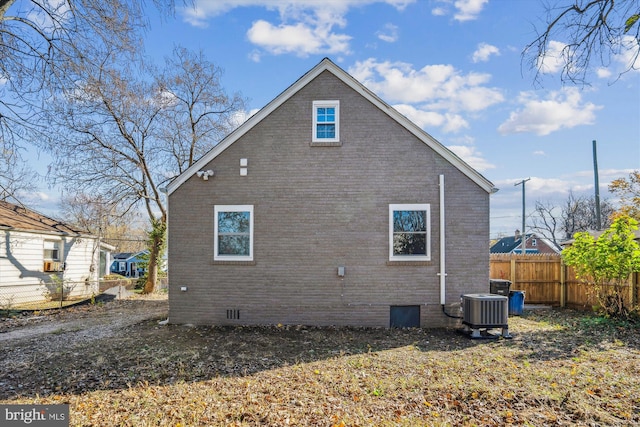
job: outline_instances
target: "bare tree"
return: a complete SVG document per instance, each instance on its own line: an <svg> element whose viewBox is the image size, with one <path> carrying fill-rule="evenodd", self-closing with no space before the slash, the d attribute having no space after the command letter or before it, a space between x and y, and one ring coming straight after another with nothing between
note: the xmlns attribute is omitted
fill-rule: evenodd
<svg viewBox="0 0 640 427"><path fill-rule="evenodd" d="M551 239L554 243L558 244L559 240L572 238L576 232L589 231L597 230L596 208L595 197L577 196L572 192L570 192L563 206L555 205L551 202L544 202L536 201L535 213L532 217L532 229L538 232L545 237ZM612 204L607 200L601 200L602 225L603 229L609 227L613 218L614 208Z"/></svg>
<svg viewBox="0 0 640 427"><path fill-rule="evenodd" d="M552 204L551 202L546 202L536 201L535 206L535 213L532 217L532 229L536 231L546 238L552 240L554 244L559 247L558 237L557 235L559 231L561 220L561 208Z"/></svg>
<svg viewBox="0 0 640 427"><path fill-rule="evenodd" d="M20 204L21 193L28 191L32 191L36 188L35 184L38 178L36 173L27 165L21 162L21 157L10 153L4 152L4 161L0 161L0 200L10 200Z"/></svg>
<svg viewBox="0 0 640 427"><path fill-rule="evenodd" d="M121 211L117 200L107 200L101 195L94 195L78 192L63 197L60 206L60 213L66 222L100 237L102 241L115 246L118 252L136 252L145 248L146 237L144 231L137 228L144 226L144 222L137 211Z"/></svg>
<svg viewBox="0 0 640 427"><path fill-rule="evenodd" d="M228 95L221 85L223 70L207 60L202 52L194 52L182 47L176 47L173 52L173 56L165 60L164 71L156 77L156 84L163 94L167 103L160 113L162 117L159 128L158 138L164 142L163 149L177 167L176 173L181 173L209 150L233 128L237 125L237 115L244 112L244 101L238 93Z"/></svg>
<svg viewBox="0 0 640 427"><path fill-rule="evenodd" d="M111 50L134 56L142 52L139 33L145 24L143 7L145 0L56 0L0 0L0 158L6 162L7 168L19 167L24 162L20 149L30 140L36 143L46 136L48 129L43 113L49 106L48 102L52 94L74 91L77 77L70 65L78 58L89 58L88 53ZM173 0L152 0L158 7L167 11L172 10ZM6 184L11 173L1 173L0 185L11 187Z"/></svg>
<svg viewBox="0 0 640 427"><path fill-rule="evenodd" d="M548 7L543 28L535 40L526 47L522 56L536 72L536 82L544 71L551 56L559 56L558 60L563 61L561 76L562 82L579 83L584 84L591 69L595 65L609 66L616 56L625 56L628 60L623 73L637 68L637 60L640 53L640 0L619 1L615 0L564 0L561 5Z"/></svg>
<svg viewBox="0 0 640 427"><path fill-rule="evenodd" d="M575 196L571 191L562 209L561 225L560 229L564 232L564 237L568 239L573 237L576 232L590 231L597 230L596 208L595 197L577 196ZM608 228L611 224L611 219L614 209L611 203L606 200L601 200L600 204L602 221L601 225L603 229Z"/></svg>
<svg viewBox="0 0 640 427"><path fill-rule="evenodd" d="M217 76L208 75L219 70L201 56L178 50L176 54L194 61L194 65L174 70L179 57L168 60L165 72L157 72L147 69L137 69L116 55L107 55L98 66L98 61L77 61L75 72L84 77L75 92L56 98L56 113L50 118L57 126L48 145L55 160L54 174L62 184L77 191L100 195L106 200L118 201L118 210L128 211L142 208L151 226L149 237L149 274L145 289L146 293L153 291L156 281L158 260L164 246L167 217L166 202L161 189L191 161L190 153L197 153L216 144L225 129L230 130L228 118L232 110L244 108L239 96L226 97ZM187 140L168 138L172 126L192 130ZM216 94L215 99L205 94ZM185 96L185 87L191 88ZM174 80L163 77L173 75Z"/></svg>

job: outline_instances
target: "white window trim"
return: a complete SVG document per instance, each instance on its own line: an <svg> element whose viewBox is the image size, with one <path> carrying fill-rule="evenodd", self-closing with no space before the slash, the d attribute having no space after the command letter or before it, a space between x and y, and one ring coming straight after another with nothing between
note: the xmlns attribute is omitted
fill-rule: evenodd
<svg viewBox="0 0 640 427"><path fill-rule="evenodd" d="M430 204L389 204L389 261L431 261L431 232L430 228L431 223L430 216ZM393 211L406 211L408 210L419 210L426 211L426 255L394 255L393 246Z"/></svg>
<svg viewBox="0 0 640 427"><path fill-rule="evenodd" d="M61 261L63 256L62 251L63 246L61 239L46 239L43 241L43 259L46 261L58 262ZM48 258L44 256L44 250L58 250L58 258Z"/></svg>
<svg viewBox="0 0 640 427"><path fill-rule="evenodd" d="M340 117L339 100L321 100L319 101L313 101L313 107L312 142L339 142L340 138L339 129ZM335 108L335 138L317 138L317 108L330 107Z"/></svg>
<svg viewBox="0 0 640 427"><path fill-rule="evenodd" d="M254 227L254 222L253 205L214 205L214 261L253 261ZM249 212L250 216L250 226L249 235L250 239L249 252L249 256L239 255L218 255L218 212Z"/></svg>

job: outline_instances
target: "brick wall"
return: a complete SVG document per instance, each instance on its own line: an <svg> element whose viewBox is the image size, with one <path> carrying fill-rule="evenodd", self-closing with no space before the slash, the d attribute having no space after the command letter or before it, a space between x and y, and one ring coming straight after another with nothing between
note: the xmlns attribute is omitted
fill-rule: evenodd
<svg viewBox="0 0 640 427"><path fill-rule="evenodd" d="M489 197L486 192L387 115L326 71L306 86L213 160L205 169L213 169L216 175L207 182L193 176L170 195L169 220L170 322L176 323L211 324L298 324L388 326L390 305L421 305L421 327L439 326L452 324L441 312L439 290L439 199L438 176L444 173L446 190L447 274L447 304L457 303L461 293L486 292L488 280ZM431 261L418 263L389 263L388 258L388 205L394 203L431 203ZM214 208L216 204L252 204L254 208L254 262L245 263L213 262ZM311 147L312 100L340 100L340 147ZM248 158L248 176L240 176L240 158ZM337 266L345 266L345 278L338 277Z"/></svg>

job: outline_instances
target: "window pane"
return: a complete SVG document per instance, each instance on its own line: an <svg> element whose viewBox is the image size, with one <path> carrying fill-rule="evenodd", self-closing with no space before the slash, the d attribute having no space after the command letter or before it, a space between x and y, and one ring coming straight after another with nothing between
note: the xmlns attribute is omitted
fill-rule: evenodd
<svg viewBox="0 0 640 427"><path fill-rule="evenodd" d="M250 239L249 235L219 235L218 246L218 255L233 255L250 256Z"/></svg>
<svg viewBox="0 0 640 427"><path fill-rule="evenodd" d="M335 122L335 108L330 108L321 107L317 108L317 122L320 123L331 122Z"/></svg>
<svg viewBox="0 0 640 427"><path fill-rule="evenodd" d="M335 138L335 125L331 124L321 124L317 125L317 138Z"/></svg>
<svg viewBox="0 0 640 427"><path fill-rule="evenodd" d="M393 211L393 232L422 232L426 233L426 211Z"/></svg>
<svg viewBox="0 0 640 427"><path fill-rule="evenodd" d="M426 232L424 233L394 233L393 239L393 255L426 255Z"/></svg>
<svg viewBox="0 0 640 427"><path fill-rule="evenodd" d="M220 234L225 233L249 233L250 229L250 213L245 211L246 212L218 212L218 230Z"/></svg>
<svg viewBox="0 0 640 427"><path fill-rule="evenodd" d="M48 260L52 260L56 261L59 260L59 253L58 249L45 249L44 252L44 259Z"/></svg>

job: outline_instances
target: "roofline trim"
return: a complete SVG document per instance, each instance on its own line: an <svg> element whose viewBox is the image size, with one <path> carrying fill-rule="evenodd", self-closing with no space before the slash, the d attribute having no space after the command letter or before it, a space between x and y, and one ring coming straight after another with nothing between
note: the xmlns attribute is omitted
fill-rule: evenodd
<svg viewBox="0 0 640 427"><path fill-rule="evenodd" d="M487 179L445 146L388 104L328 58L324 58L320 63L306 73L241 125L229 134L218 144L167 185L167 195L171 194L199 170L215 158L233 143L239 139L277 108L289 99L324 71L329 71L346 84L367 99L401 125L428 146L442 156L465 175L490 194L497 192L497 188Z"/></svg>

